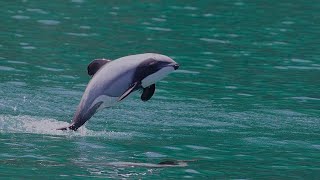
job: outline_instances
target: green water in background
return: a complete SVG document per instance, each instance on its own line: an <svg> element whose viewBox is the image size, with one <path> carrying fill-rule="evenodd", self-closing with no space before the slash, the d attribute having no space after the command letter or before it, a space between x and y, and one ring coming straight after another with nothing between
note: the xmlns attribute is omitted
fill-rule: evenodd
<svg viewBox="0 0 320 180"><path fill-rule="evenodd" d="M237 0L227 1L115 1L64 0L54 1L0 1L0 73L0 178L47 178L84 179L93 178L138 179L175 179L186 178L209 179L316 179L320 177L320 48L319 44L320 30L320 1L276 1L272 0L254 1ZM156 94L149 102L142 102L137 95L114 107L98 113L78 132L58 132L53 129L67 124L71 119L89 79L86 73L86 66L92 59L101 57L113 59L127 55L145 52L156 52L170 56L181 65L179 70L157 84ZM184 167L162 168L109 166L113 162L157 163L166 159L195 160Z"/></svg>

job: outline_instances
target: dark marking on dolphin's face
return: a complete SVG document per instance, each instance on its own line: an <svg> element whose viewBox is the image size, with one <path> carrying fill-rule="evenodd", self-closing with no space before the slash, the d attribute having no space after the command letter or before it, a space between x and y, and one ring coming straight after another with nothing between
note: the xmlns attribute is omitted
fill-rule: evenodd
<svg viewBox="0 0 320 180"><path fill-rule="evenodd" d="M118 101L120 101L127 97L129 94L137 90L142 88L143 92L141 96L141 101L146 101L150 99L153 95L155 91L155 83L160 80L173 71L177 69L178 69L179 65L174 61L170 58L166 56L156 56L154 57L150 57L144 60L139 64L137 66L132 77L132 82L125 92L121 96Z"/></svg>
<svg viewBox="0 0 320 180"><path fill-rule="evenodd" d="M148 59L139 64L135 71L134 80L132 81L141 81L148 76L156 72L161 69L162 66L158 66L160 65L160 62L159 62L154 59L150 58L151 59Z"/></svg>
<svg viewBox="0 0 320 180"><path fill-rule="evenodd" d="M179 68L179 64L176 63L176 62L169 58L168 59L164 58L161 59L157 58L150 58L140 63L136 69L134 77L136 79L132 80L135 82L140 81L143 88L147 87L151 85L160 80L173 71Z"/></svg>

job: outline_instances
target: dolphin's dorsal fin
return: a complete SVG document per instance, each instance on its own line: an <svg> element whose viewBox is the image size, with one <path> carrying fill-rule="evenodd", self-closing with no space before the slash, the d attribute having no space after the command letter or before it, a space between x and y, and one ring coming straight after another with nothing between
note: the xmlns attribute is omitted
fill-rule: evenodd
<svg viewBox="0 0 320 180"><path fill-rule="evenodd" d="M111 60L105 59L96 59L94 60L89 64L87 68L88 74L88 75L92 77L100 68L106 64L106 63L111 62Z"/></svg>
<svg viewBox="0 0 320 180"><path fill-rule="evenodd" d="M136 82L132 84L119 98L118 101L120 101L127 97L129 94L136 90L139 84L140 83Z"/></svg>
<svg viewBox="0 0 320 180"><path fill-rule="evenodd" d="M148 101L153 95L155 91L155 84L153 84L145 88L143 88L143 92L141 96L141 100L144 101Z"/></svg>

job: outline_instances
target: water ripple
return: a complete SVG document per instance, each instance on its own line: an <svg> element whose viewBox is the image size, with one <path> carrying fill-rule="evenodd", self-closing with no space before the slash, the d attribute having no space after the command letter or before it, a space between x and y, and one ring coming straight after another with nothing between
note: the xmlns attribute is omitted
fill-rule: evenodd
<svg viewBox="0 0 320 180"><path fill-rule="evenodd" d="M292 62L301 63L312 63L312 61L303 59L293 58L291 60Z"/></svg>
<svg viewBox="0 0 320 180"><path fill-rule="evenodd" d="M91 27L89 26L85 26L83 25L78 27L81 29L91 29Z"/></svg>
<svg viewBox="0 0 320 180"><path fill-rule="evenodd" d="M27 11L31 12L35 12L41 14L49 14L49 13L41 9L34 9L28 8Z"/></svg>
<svg viewBox="0 0 320 180"><path fill-rule="evenodd" d="M76 3L84 3L86 1L84 0L71 0L71 2Z"/></svg>
<svg viewBox="0 0 320 180"><path fill-rule="evenodd" d="M17 70L15 68L4 66L0 66L0 70L6 71L10 71Z"/></svg>
<svg viewBox="0 0 320 180"><path fill-rule="evenodd" d="M60 21L54 20L39 20L36 22L46 25L57 25L61 23Z"/></svg>
<svg viewBox="0 0 320 180"><path fill-rule="evenodd" d="M21 49L32 50L37 48L33 46L24 46L20 48L23 48Z"/></svg>
<svg viewBox="0 0 320 180"><path fill-rule="evenodd" d="M92 36L96 36L99 34L93 33L89 34L85 33L76 33L68 32L70 33L65 33L65 34L73 36L85 37Z"/></svg>
<svg viewBox="0 0 320 180"><path fill-rule="evenodd" d="M225 40L213 39L209 38L200 38L201 41L203 41L211 43L218 43L227 44L231 42L227 40Z"/></svg>
<svg viewBox="0 0 320 180"><path fill-rule="evenodd" d="M30 17L29 16L19 15L10 16L13 17L11 18L22 20L30 19Z"/></svg>
<svg viewBox="0 0 320 180"><path fill-rule="evenodd" d="M292 99L294 99L302 101L310 101L308 100L315 101L319 101L320 99L320 98L308 97L292 97Z"/></svg>
<svg viewBox="0 0 320 180"><path fill-rule="evenodd" d="M167 157L167 155L162 154L155 152L146 152L145 155L150 158L160 158Z"/></svg>
<svg viewBox="0 0 320 180"><path fill-rule="evenodd" d="M150 18L154 21L161 22L165 22L167 20L163 18Z"/></svg>
<svg viewBox="0 0 320 180"><path fill-rule="evenodd" d="M164 32L172 31L172 29L168 28L154 27L148 27L146 28L150 30L161 31L166 31Z"/></svg>
<svg viewBox="0 0 320 180"><path fill-rule="evenodd" d="M194 11L199 9L197 7L189 6L169 6L169 8L177 10L189 10Z"/></svg>
<svg viewBox="0 0 320 180"><path fill-rule="evenodd" d="M48 71L59 72L64 71L64 69L54 68L50 67L38 66L34 66L39 68L40 68L40 69Z"/></svg>
<svg viewBox="0 0 320 180"><path fill-rule="evenodd" d="M211 148L206 147L202 146L192 145L186 145L186 147L197 150L211 150Z"/></svg>

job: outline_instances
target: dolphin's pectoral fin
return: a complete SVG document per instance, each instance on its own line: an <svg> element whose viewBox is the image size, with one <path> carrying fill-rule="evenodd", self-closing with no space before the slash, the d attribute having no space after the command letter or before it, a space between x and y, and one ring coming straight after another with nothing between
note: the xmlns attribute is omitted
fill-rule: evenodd
<svg viewBox="0 0 320 180"><path fill-rule="evenodd" d="M153 95L155 91L155 84L153 84L145 88L143 88L143 92L141 96L141 100L144 101L148 101Z"/></svg>
<svg viewBox="0 0 320 180"><path fill-rule="evenodd" d="M111 62L111 60L103 59L96 59L94 60L89 64L87 68L88 74L88 75L93 76L100 68L106 64L106 63Z"/></svg>
<svg viewBox="0 0 320 180"><path fill-rule="evenodd" d="M137 82L133 83L119 98L118 101L120 101L127 97L128 95L137 89L139 83Z"/></svg>

